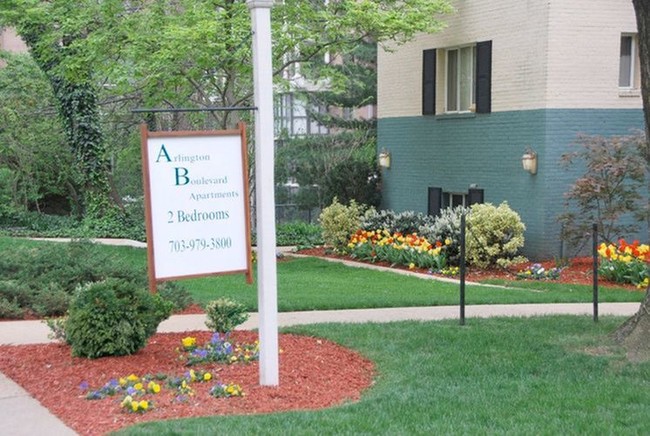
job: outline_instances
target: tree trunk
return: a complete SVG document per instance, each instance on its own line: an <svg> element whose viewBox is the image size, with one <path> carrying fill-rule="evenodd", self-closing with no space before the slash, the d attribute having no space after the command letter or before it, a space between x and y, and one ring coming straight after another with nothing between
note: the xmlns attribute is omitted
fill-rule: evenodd
<svg viewBox="0 0 650 436"><path fill-rule="evenodd" d="M647 164L650 168L650 0L632 0L635 11L637 21L641 78L641 86L645 123L646 141L645 156ZM650 360L650 285L637 313L620 326L614 333L614 338L628 350L628 356L636 360Z"/></svg>
<svg viewBox="0 0 650 436"><path fill-rule="evenodd" d="M632 0L636 15L638 32L639 52L642 97L645 121L646 138L650 138L650 45L650 2L647 0ZM646 154L646 158L650 163L650 155Z"/></svg>

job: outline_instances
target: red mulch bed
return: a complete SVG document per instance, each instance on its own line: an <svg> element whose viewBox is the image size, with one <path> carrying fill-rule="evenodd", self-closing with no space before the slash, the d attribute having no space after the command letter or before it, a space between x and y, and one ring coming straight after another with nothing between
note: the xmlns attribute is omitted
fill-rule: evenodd
<svg viewBox="0 0 650 436"><path fill-rule="evenodd" d="M263 387L259 385L259 363L216 364L202 365L195 368L212 372L214 378L211 382L190 384L196 393L186 402L175 401L175 391L164 386L159 394L146 396L154 402L154 408L142 414L122 411L120 407L122 395L96 400L86 400L79 386L86 380L92 389L98 389L111 379L135 374L139 376L164 373L170 376L181 376L190 369L179 360L176 350L185 336L196 336L198 345L210 340L210 332L187 332L169 334L156 334L144 349L131 356L90 359L71 357L70 347L61 344L0 346L0 371L15 381L69 426L82 435L100 435L139 422L201 416L266 413L299 409L304 410L324 408L359 399L362 391L371 385L374 373L373 364L355 352L323 339L287 334L280 335L280 376L279 387ZM218 382L239 384L245 393L244 397L212 398L207 391ZM257 339L257 332L235 331L231 337L232 342L251 343Z"/></svg>

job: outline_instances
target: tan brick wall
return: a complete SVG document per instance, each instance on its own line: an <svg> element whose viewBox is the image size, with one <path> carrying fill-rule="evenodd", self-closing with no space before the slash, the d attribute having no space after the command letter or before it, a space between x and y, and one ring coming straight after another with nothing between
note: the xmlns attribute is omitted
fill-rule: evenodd
<svg viewBox="0 0 650 436"><path fill-rule="evenodd" d="M636 21L631 0L552 0L549 24L549 62L548 66L549 86L547 106L554 108L638 108L642 107L640 92L631 97L620 96L618 86L621 33L636 33Z"/></svg>
<svg viewBox="0 0 650 436"><path fill-rule="evenodd" d="M503 111L548 108L641 108L640 97L619 97L618 79L620 33L637 32L631 0L492 0L488 1L459 0L455 3L457 14L443 18L448 25L446 29L434 35L421 35L408 44L392 47L393 52L380 51L378 62L378 114L380 118L421 115L422 50L432 48L445 48L487 40L493 40L492 79L492 111ZM444 86L439 86L436 93L438 110L444 107ZM437 75L442 78L443 72L439 61Z"/></svg>

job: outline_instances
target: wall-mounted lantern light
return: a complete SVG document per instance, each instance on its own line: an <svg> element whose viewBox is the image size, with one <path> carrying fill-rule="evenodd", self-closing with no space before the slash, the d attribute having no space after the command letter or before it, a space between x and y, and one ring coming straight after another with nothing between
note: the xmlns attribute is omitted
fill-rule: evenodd
<svg viewBox="0 0 650 436"><path fill-rule="evenodd" d="M383 168L390 168L391 164L391 156L389 152L384 150L380 154L379 152L378 158L379 166Z"/></svg>
<svg viewBox="0 0 650 436"><path fill-rule="evenodd" d="M522 161L522 165L524 170L529 172L531 175L535 175L537 172L537 153L531 149L527 149L523 155L521 159Z"/></svg>

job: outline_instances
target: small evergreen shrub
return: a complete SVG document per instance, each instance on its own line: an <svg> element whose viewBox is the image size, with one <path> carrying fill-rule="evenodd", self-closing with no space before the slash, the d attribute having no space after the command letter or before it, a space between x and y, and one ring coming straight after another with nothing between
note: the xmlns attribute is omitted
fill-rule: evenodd
<svg viewBox="0 0 650 436"><path fill-rule="evenodd" d="M134 283L143 288L147 287L147 277L145 265L135 264L129 260L114 256L98 244L83 240L66 243L49 242L40 244L36 247L20 247L10 250L6 250L0 258L0 297L4 296L10 302L16 302L18 306L44 316L55 316L64 314L76 287L84 283L101 281L109 277L121 279Z"/></svg>
<svg viewBox="0 0 650 436"><path fill-rule="evenodd" d="M83 285L78 288L70 305L65 326L65 336L72 349L72 355L91 358L106 356L116 356L133 354L145 346L147 339L154 334L159 323L170 315L173 305L158 295L152 295L146 290L126 281L117 279L106 279L108 280Z"/></svg>
<svg viewBox="0 0 650 436"><path fill-rule="evenodd" d="M319 220L323 230L323 239L324 243L338 251L345 251L349 238L353 234L360 228L361 220L365 207L352 199L347 207L339 202L335 197L333 203L322 211Z"/></svg>
<svg viewBox="0 0 650 436"><path fill-rule="evenodd" d="M227 298L222 298L211 301L207 304L205 309L207 318L206 325L210 330L220 333L228 333L247 320L249 316L247 307L241 303Z"/></svg>
<svg viewBox="0 0 650 436"><path fill-rule="evenodd" d="M525 227L518 214L509 207L508 203L504 202L497 207L489 203L472 205L470 214L467 218L467 229L466 240L467 260L470 264L480 268L495 266L505 267L512 264L524 262L526 259L517 255L518 251L524 244L524 233Z"/></svg>
<svg viewBox="0 0 650 436"><path fill-rule="evenodd" d="M0 296L0 318L9 319L19 319L23 317L24 312L16 300L9 300L4 297Z"/></svg>
<svg viewBox="0 0 650 436"><path fill-rule="evenodd" d="M17 305L22 308L30 308L34 299L34 292L27 286L21 283L17 280L0 280L0 298L2 298Z"/></svg>
<svg viewBox="0 0 650 436"><path fill-rule="evenodd" d="M61 316L66 313L71 299L71 294L67 293L59 284L51 283L44 288L40 289L35 293L32 305L33 310L40 316Z"/></svg>
<svg viewBox="0 0 650 436"><path fill-rule="evenodd" d="M187 288L178 282L164 282L158 286L157 292L160 297L172 303L173 305L173 312L179 312L185 309L193 303L193 300L191 295Z"/></svg>
<svg viewBox="0 0 650 436"><path fill-rule="evenodd" d="M300 221L278 224L276 231L277 246L288 246L311 247L323 244L322 228L318 225Z"/></svg>

